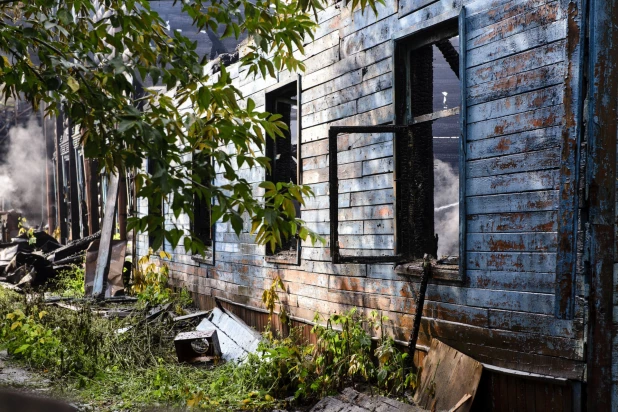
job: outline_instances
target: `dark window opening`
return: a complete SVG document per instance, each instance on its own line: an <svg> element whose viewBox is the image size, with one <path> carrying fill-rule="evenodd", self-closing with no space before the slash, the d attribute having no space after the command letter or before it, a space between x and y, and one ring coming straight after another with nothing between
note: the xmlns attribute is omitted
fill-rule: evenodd
<svg viewBox="0 0 618 412"><path fill-rule="evenodd" d="M396 69L396 98L397 124L409 126L408 132L398 135L396 151L397 163L397 202L398 254L405 260L409 261L421 258L426 254L438 259L439 264L457 264L459 259L459 207L460 117L461 89L459 77L459 40L457 24L448 23L438 28L429 35L415 36L409 40L399 42L397 46Z"/></svg>
<svg viewBox="0 0 618 412"><path fill-rule="evenodd" d="M152 197L148 202L148 216L160 216L164 217L163 201L162 197L158 198ZM149 158L147 161L147 173L152 176L156 174L157 166L153 160ZM148 244L150 248L154 245L155 236L149 231L148 238L149 242ZM162 249L165 250L165 240L162 245Z"/></svg>
<svg viewBox="0 0 618 412"><path fill-rule="evenodd" d="M282 115L281 121L288 125L288 130L283 132L284 136L276 139L267 138L266 147L266 156L271 159L271 171L267 175L267 181L300 184L299 155L300 130L299 119L298 82L293 82L266 95L266 111ZM268 259L272 261L280 261L284 263L297 263L299 246L299 239L291 238L286 240L282 239L282 245L278 247L274 253L267 246L267 256L277 257L277 259ZM295 201L296 216L300 217L301 212L299 203Z"/></svg>
<svg viewBox="0 0 618 412"><path fill-rule="evenodd" d="M196 237L203 242L205 246L212 246L212 233L211 210L210 199L209 199L201 194L194 192L193 199L193 212L194 216L191 222L191 230ZM210 158L207 156L203 156L198 152L194 152L192 161L194 174L200 175L205 174L213 175L208 173L208 169L210 169ZM209 182L198 182L208 187Z"/></svg>

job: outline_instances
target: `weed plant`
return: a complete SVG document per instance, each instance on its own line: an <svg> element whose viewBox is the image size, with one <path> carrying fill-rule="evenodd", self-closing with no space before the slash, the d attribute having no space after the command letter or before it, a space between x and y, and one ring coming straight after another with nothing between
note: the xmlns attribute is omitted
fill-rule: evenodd
<svg viewBox="0 0 618 412"><path fill-rule="evenodd" d="M355 310L330 316L326 319L317 318L313 332L318 340L314 346L303 340L298 330L294 329L286 337L267 332L256 353L249 355L244 363L223 363L208 368L178 364L173 345L173 337L178 331L169 319L163 317L148 322L143 314L114 320L97 316L87 303L75 311L43 304L41 298L28 298L0 288L0 348L7 349L12 357L42 371L54 382L54 388L64 395L95 405L95 410L140 410L146 406L171 405L209 410L269 409L308 404L323 396L334 393L348 385L368 385L385 394L400 395L416 386L416 375L410 374L405 367L407 354L399 352L392 339L382 333L384 319L376 311L365 317ZM178 298L182 294L172 294L172 303L177 306L184 304ZM374 335L378 336L377 342L371 340Z"/></svg>

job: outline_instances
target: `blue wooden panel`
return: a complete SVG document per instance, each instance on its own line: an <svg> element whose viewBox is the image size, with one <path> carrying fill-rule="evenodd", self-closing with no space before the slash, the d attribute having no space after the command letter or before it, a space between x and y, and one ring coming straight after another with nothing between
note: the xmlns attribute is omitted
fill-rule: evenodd
<svg viewBox="0 0 618 412"><path fill-rule="evenodd" d="M575 299L575 279L577 268L576 260L577 252L578 200L581 134L583 117L583 67L585 32L582 20L584 4L582 0L569 2L568 19L567 58L570 62L566 73L564 99L565 110L564 123L562 134L561 166L560 171L560 201L558 219L558 239L559 243L556 266L556 299L555 316L560 319L573 319Z"/></svg>
<svg viewBox="0 0 618 412"><path fill-rule="evenodd" d="M466 164L467 158L466 154L467 146L467 86L466 77L467 47L466 36L467 32L466 25L466 8L462 6L459 17L459 67L460 93L461 98L460 109L460 127L461 133L460 137L459 158L459 197L460 201L459 210L459 274L461 279L465 279L466 267L466 221L467 216L466 187Z"/></svg>

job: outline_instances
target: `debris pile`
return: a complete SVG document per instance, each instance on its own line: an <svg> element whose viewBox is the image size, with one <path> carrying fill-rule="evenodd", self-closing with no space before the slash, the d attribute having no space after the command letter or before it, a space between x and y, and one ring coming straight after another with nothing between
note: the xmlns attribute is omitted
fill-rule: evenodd
<svg viewBox="0 0 618 412"><path fill-rule="evenodd" d="M53 237L41 229L21 227L15 229L19 224L19 213L12 211L0 213L0 222L2 226L2 241L0 245L0 282L5 282L22 288L27 286L37 288L42 286L55 277L58 272L66 269L72 264L79 264L84 262L87 249L100 237L100 233L81 239L70 242L63 246ZM123 260L126 247L126 241L121 255Z"/></svg>

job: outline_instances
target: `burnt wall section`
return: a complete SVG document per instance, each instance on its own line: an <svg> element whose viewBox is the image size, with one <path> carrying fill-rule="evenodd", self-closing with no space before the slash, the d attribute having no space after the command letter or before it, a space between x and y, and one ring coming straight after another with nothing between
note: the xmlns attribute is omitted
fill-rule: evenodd
<svg viewBox="0 0 618 412"><path fill-rule="evenodd" d="M575 300L572 320L555 318L556 263L562 133L565 116L566 39L568 35L566 2L544 0L504 1L481 0L464 2L467 10L466 75L467 114L466 169L466 270L462 282L433 281L428 288L419 343L426 346L434 336L482 362L507 368L582 381L585 368L584 339L585 307L581 298ZM302 75L302 181L311 186L316 195L301 212L304 220L321 235L329 236L328 171L328 131L331 126L383 125L393 122L393 39L431 29L431 25L457 18L462 4L456 1L425 2L402 0L379 6L378 19L371 13L352 12L339 1L318 14L320 25L313 42L307 43L305 61L307 69ZM214 266L196 263L180 249L173 252L172 273L174 280L195 292L254 308L263 308L261 296L276 274L282 277L288 293L279 294L283 304L294 319L311 320L316 312L325 315L355 307L382 310L389 318L389 329L399 339L407 341L412 325L419 280L395 273L392 265L362 264L332 264L328 246L303 244L300 267L265 263L265 247L256 245L248 230L237 237L228 224L216 223ZM393 150L391 134L340 136L337 147L348 157L339 167L339 203L350 209L348 233L340 232L340 237L356 254L375 254L392 249L393 223L380 226L370 223L393 212ZM228 68L240 90L263 108L266 92L296 77L296 73L281 72L276 79L248 79L237 64ZM264 178L264 170L241 170L241 176L256 184ZM584 295L581 263L574 279L576 296ZM140 254L145 253L146 236L141 236Z"/></svg>

